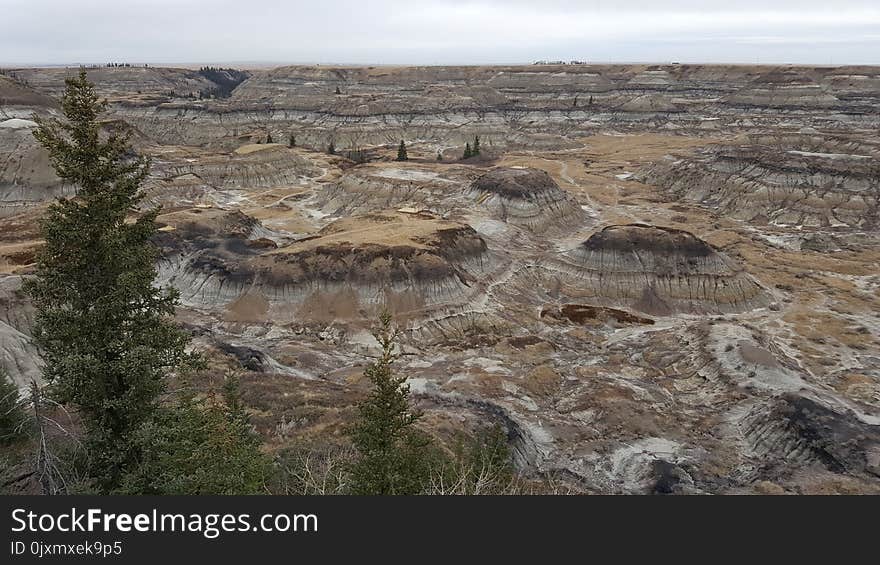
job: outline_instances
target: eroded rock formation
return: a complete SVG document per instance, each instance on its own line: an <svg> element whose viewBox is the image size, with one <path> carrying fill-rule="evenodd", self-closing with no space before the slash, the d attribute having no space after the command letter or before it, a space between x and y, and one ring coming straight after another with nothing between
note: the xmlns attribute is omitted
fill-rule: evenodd
<svg viewBox="0 0 880 565"><path fill-rule="evenodd" d="M638 224L607 226L595 233L580 245L564 254L556 267L564 273L561 278L577 292L604 302L629 307L648 314L667 315L674 312L733 312L746 310L766 303L766 297L761 287L732 260L689 232L681 230Z"/></svg>
<svg viewBox="0 0 880 565"><path fill-rule="evenodd" d="M747 144L725 144L707 147L696 154L662 162L641 173L638 178L667 190L676 197L696 201L738 218L754 222L826 227L843 226L866 228L876 226L880 218L880 147L841 138L826 138L805 135L801 136L755 136Z"/></svg>
<svg viewBox="0 0 880 565"><path fill-rule="evenodd" d="M205 152L181 148L176 150L164 150L154 159L150 177L145 186L149 196L148 204L174 205L184 203L199 203L222 204L235 199L234 191L255 190L268 188L297 186L322 175L322 170L315 164L295 151L280 144L246 144L231 152Z"/></svg>
<svg viewBox="0 0 880 565"><path fill-rule="evenodd" d="M46 116L55 114L58 105L55 100L5 76L0 76L0 217L15 214L23 211L53 197L72 192L69 187L64 187L50 166L48 153L37 143L32 134L37 125L32 119L34 113Z"/></svg>
<svg viewBox="0 0 880 565"><path fill-rule="evenodd" d="M480 289L476 274L490 268L493 262L484 242L471 227L425 215L390 212L348 218L332 223L315 235L281 247L264 249L253 236L252 222L243 222L239 233L225 229L225 242L197 249L199 243L182 243L180 251L162 262L161 279L179 288L184 301L197 306L227 309L229 319L250 320L296 318L310 321L357 320L370 317L384 307L404 319L438 308L454 308L468 301Z"/></svg>
<svg viewBox="0 0 880 565"><path fill-rule="evenodd" d="M490 217L538 232L554 229L577 229L585 218L585 214L575 199L566 193L545 171L529 168L496 168L482 175L473 182L469 189L469 196L475 200L477 206L487 210Z"/></svg>
<svg viewBox="0 0 880 565"><path fill-rule="evenodd" d="M646 128L698 132L708 129L742 132L772 129L782 116L793 127L818 127L839 131L877 129L880 119L876 113L878 72L874 67L779 67L682 65L567 65L563 67L320 67L292 66L251 72L249 78L233 89L229 98L218 100L192 100L191 94L217 86L195 71L183 69L133 68L89 69L89 74L113 104L117 114L160 143L234 147L239 136L270 133L280 141L293 131L301 145L323 149L333 139L339 149L352 149L406 138L430 140L434 149L461 148L469 137L478 132L487 144L508 148L569 147L567 136L592 133L604 128L638 130ZM15 69L16 73L40 92L58 95L70 69Z"/></svg>
<svg viewBox="0 0 880 565"><path fill-rule="evenodd" d="M433 433L496 422L506 428L517 468L575 490L608 493L879 492L877 426L880 421L880 290L876 200L879 71L872 67L783 67L680 65L570 65L514 67L288 67L254 71L225 98L200 100L190 95L215 84L191 69L89 69L111 108L104 129L132 133L135 151L153 159L146 204L161 204L159 284L177 286L183 298L176 315L217 373L239 367L255 425L273 450L307 437L317 444L340 437L349 409L364 392L363 367L377 352L368 327L379 310L388 307L401 327L403 357L397 361ZM31 113L57 115L56 97L71 69L14 69L14 80L0 79L0 236L0 362L22 386L39 372L39 358L30 341L33 311L20 289L40 247L38 221L49 198L62 193L31 136ZM473 135L479 135L485 158L458 160ZM405 139L410 161L393 162L400 139Z"/></svg>
<svg viewBox="0 0 880 565"><path fill-rule="evenodd" d="M457 198L462 192L461 177L473 176L473 172L464 167L452 165L439 167L409 164L401 165L396 163L392 166L372 164L353 168L348 171L337 181L325 187L319 195L318 205L332 215L346 215L401 208L427 209L442 213L450 210L457 204Z"/></svg>

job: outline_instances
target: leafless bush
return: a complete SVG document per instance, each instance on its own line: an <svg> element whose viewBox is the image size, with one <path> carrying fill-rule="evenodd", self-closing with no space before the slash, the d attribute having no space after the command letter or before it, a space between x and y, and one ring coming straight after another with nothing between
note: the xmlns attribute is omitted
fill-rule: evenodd
<svg viewBox="0 0 880 565"><path fill-rule="evenodd" d="M354 449L350 447L331 447L318 450L312 449L295 449L284 453L278 460L280 474L281 490L284 494L295 495L331 495L346 494L348 487L348 470L356 455Z"/></svg>
<svg viewBox="0 0 880 565"><path fill-rule="evenodd" d="M52 495L68 493L69 487L68 477L62 470L63 466L56 450L53 438L58 435L69 438L78 446L78 442L71 433L68 426L62 425L54 413L60 413L66 416L66 420L70 423L70 415L63 406L44 395L42 390L36 382L32 380L27 401L29 409L32 415L32 422L35 432L36 449L34 455L34 471L44 494Z"/></svg>

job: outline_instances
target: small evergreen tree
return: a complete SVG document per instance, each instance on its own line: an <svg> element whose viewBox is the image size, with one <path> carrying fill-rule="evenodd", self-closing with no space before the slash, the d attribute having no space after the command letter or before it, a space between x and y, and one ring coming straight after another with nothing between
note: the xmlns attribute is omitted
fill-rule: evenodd
<svg viewBox="0 0 880 565"><path fill-rule="evenodd" d="M0 368L0 445L7 445L15 442L24 437L27 419L18 389L9 378L5 371Z"/></svg>
<svg viewBox="0 0 880 565"><path fill-rule="evenodd" d="M291 149L292 148L296 146L296 139L294 135L290 133L288 145Z"/></svg>
<svg viewBox="0 0 880 565"><path fill-rule="evenodd" d="M228 374L224 383L221 403L213 399L199 401L187 395L177 405L161 409L154 420L139 430L136 440L143 454L142 461L125 479L119 492L128 494L183 495L207 495L260 494L270 474L271 462L260 450L260 440L252 430L240 397L238 377Z"/></svg>
<svg viewBox="0 0 880 565"><path fill-rule="evenodd" d="M480 136L476 135L474 141L473 149L472 152L472 156L479 156L480 154L480 142L479 137Z"/></svg>
<svg viewBox="0 0 880 565"><path fill-rule="evenodd" d="M337 85L335 89L335 93L336 95L340 95L341 93L340 87Z"/></svg>
<svg viewBox="0 0 880 565"><path fill-rule="evenodd" d="M398 149L396 161L407 161L408 159L407 150L405 144L403 140L401 140Z"/></svg>
<svg viewBox="0 0 880 565"><path fill-rule="evenodd" d="M331 155L335 155L336 153L335 145L333 141L331 140L328 147L327 152L327 153Z"/></svg>
<svg viewBox="0 0 880 565"><path fill-rule="evenodd" d="M102 135L99 117L107 106L97 95L83 68L77 77L67 79L62 104L65 120L34 118L39 124L33 135L48 152L57 176L78 189L75 198L59 199L50 206L40 226L45 244L38 255L35 276L24 284L36 310L33 336L44 359L43 375L57 401L74 405L81 415L90 465L88 472L100 492L110 492L118 485L126 467L137 462L139 454L131 439L135 433L156 411L168 371L186 366L193 358L184 351L190 338L171 321L177 301L176 291L155 287L157 249L151 242L156 232L157 209L136 213L144 197L141 186L148 173L149 164L143 157L133 157L127 134Z"/></svg>
<svg viewBox="0 0 880 565"><path fill-rule="evenodd" d="M352 494L392 495L415 494L422 492L430 478L434 449L429 437L414 426L421 416L409 408L409 388L404 377L394 376L391 365L398 356L394 353L397 331L392 329L390 313L380 315L380 326L375 335L382 349L381 357L366 368L364 374L370 381L373 387L369 397L359 404L359 419L353 428L353 443L358 456L350 469Z"/></svg>
<svg viewBox="0 0 880 565"><path fill-rule="evenodd" d="M471 158L473 154L472 153L471 147L469 142L467 143L466 144L465 149L463 154L462 159L467 159Z"/></svg>
<svg viewBox="0 0 880 565"><path fill-rule="evenodd" d="M443 156L441 151L438 151L437 154L437 161L443 161Z"/></svg>
<svg viewBox="0 0 880 565"><path fill-rule="evenodd" d="M225 375L222 389L222 397L225 409L228 416L231 421L238 421L244 425L249 427L249 419L241 399L240 380L238 374L234 372L230 372Z"/></svg>
<svg viewBox="0 0 880 565"><path fill-rule="evenodd" d="M273 139L271 135L271 133L270 131L267 135L266 143L268 144L272 144L273 143Z"/></svg>

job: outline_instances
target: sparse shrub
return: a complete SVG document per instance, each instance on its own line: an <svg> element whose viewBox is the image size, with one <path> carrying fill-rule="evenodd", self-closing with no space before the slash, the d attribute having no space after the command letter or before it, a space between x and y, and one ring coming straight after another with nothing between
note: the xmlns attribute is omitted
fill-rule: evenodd
<svg viewBox="0 0 880 565"><path fill-rule="evenodd" d="M283 451L277 458L277 476L272 492L288 495L341 495L349 493L349 471L356 458L356 452L351 446L328 446L323 448L309 447L296 447Z"/></svg>
<svg viewBox="0 0 880 565"><path fill-rule="evenodd" d="M457 494L472 495L503 494L516 491L515 477L506 435L500 425L491 428L480 430L469 436L460 435L453 447L453 453L442 469L434 473L428 494Z"/></svg>
<svg viewBox="0 0 880 565"><path fill-rule="evenodd" d="M356 163L360 164L365 163L369 161L369 156L367 152L361 149L356 149L347 152L346 157Z"/></svg>

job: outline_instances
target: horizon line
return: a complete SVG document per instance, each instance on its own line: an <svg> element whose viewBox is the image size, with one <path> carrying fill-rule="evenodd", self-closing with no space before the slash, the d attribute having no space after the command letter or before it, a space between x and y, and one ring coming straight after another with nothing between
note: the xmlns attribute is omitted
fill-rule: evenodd
<svg viewBox="0 0 880 565"><path fill-rule="evenodd" d="M755 61L738 61L734 62L714 61L648 60L580 60L581 62L571 63L577 59L569 59L558 63L559 59L541 59L525 62L412 63L380 62L361 63L349 62L281 61L263 60L192 61L160 62L143 61L68 62L57 63L41 62L0 62L0 68L122 68L126 67L107 67L108 63L128 64L130 68L183 68L195 66L237 65L267 68L278 68L292 66L312 66L365 68L372 67L516 67L520 66L577 67L616 65L717 66L780 66L833 68L838 67L880 67L880 62L871 63L849 62L837 63L827 62Z"/></svg>

